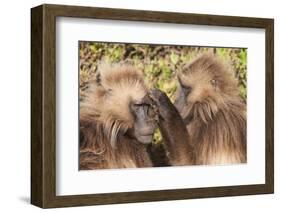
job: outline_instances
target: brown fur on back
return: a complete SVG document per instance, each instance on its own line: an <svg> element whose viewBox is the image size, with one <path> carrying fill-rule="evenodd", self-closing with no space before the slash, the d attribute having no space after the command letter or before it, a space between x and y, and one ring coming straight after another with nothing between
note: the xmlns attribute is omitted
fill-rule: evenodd
<svg viewBox="0 0 281 213"><path fill-rule="evenodd" d="M133 127L134 123L134 119L130 111L129 106L130 101L137 99L141 99L147 92L141 73L133 67L126 65L108 65L102 64L99 69L101 79L99 84L94 84L87 90L85 100L81 103L80 114L80 169L117 168L124 168L147 167L152 165L147 152L146 146L132 138L130 138L125 134L128 129Z"/></svg>
<svg viewBox="0 0 281 213"><path fill-rule="evenodd" d="M242 99L240 98L236 79L228 66L224 64L217 58L210 54L205 54L196 59L187 66L185 68L180 76L182 83L192 87L192 91L188 97L186 105L181 112L181 116L188 119L187 129L190 135L190 140L194 148L196 159L196 164L221 164L246 163L246 106ZM212 86L210 82L214 82L215 78L216 85Z"/></svg>

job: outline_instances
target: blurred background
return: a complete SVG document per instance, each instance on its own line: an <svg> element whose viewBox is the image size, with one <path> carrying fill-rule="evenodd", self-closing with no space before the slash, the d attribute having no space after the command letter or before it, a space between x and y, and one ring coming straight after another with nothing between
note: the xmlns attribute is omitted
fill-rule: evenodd
<svg viewBox="0 0 281 213"><path fill-rule="evenodd" d="M235 75L238 80L238 85L241 97L242 97L246 103L247 93L247 49L243 48L218 48L191 46L165 45L137 44L111 43L80 41L79 45L80 93L80 98L83 98L84 90L88 87L90 79L96 74L98 63L102 60L109 63L127 62L139 68L144 72L145 79L149 87L155 87L165 92L173 102L175 92L177 88L177 80L176 73L182 69L184 65L199 55L205 52L212 52L220 57L226 63L230 64ZM154 143L158 144L161 140L161 135L158 129L154 136Z"/></svg>

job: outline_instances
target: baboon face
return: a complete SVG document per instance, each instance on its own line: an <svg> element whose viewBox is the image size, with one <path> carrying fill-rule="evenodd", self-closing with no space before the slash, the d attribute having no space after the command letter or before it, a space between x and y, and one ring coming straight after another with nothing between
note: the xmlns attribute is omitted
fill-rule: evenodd
<svg viewBox="0 0 281 213"><path fill-rule="evenodd" d="M145 97L140 100L136 101L132 101L130 104L130 110L133 115L134 119L134 123L133 128L129 129L128 132L127 132L129 136L133 137L138 141L145 144L153 142L152 141L153 133L154 133L156 126L156 113L154 112L150 98L146 95Z"/></svg>
<svg viewBox="0 0 281 213"><path fill-rule="evenodd" d="M207 55L204 55L199 58L183 69L183 72L178 75L179 85L175 102L176 107L186 122L195 117L200 118L205 122L211 119L216 113L219 109L225 105L229 97L233 97L237 95L237 84L235 79L232 74L226 70L228 69L215 58Z"/></svg>

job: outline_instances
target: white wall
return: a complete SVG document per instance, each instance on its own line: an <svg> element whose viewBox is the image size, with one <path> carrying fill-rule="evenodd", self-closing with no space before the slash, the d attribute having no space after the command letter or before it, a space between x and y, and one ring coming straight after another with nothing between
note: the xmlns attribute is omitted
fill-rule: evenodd
<svg viewBox="0 0 281 213"><path fill-rule="evenodd" d="M30 8L45 2L37 0L21 1L9 0L1 2L0 11L1 35L0 44L0 59L1 63L0 88L1 99L0 121L1 129L0 134L2 147L0 150L1 165L0 186L0 206L1 212L10 212L13 210L18 210L26 212L39 212L39 209L28 204L29 200L30 176L30 88ZM280 7L277 0L257 1L253 1L237 0L233 1L225 0L169 0L143 0L139 1L121 0L104 0L88 1L62 0L60 1L47 1L50 3L110 7L167 11L232 15L275 18L275 89L276 93L275 98L276 108L280 108L281 98L278 93L281 89L280 82L281 76L279 71L281 67L280 63L277 59L281 57L280 40L281 20ZM258 210L273 212L278 212L277 208L280 204L281 195L279 182L280 176L280 163L281 159L279 142L281 138L280 130L281 113L276 110L275 113L275 160L276 164L275 169L275 195L269 195L247 196L237 197L204 199L148 203L113 205L107 206L67 208L68 212L77 212L82 210L86 212L108 212L112 211L124 213L134 211L165 212L174 211L174 212L183 210L193 212L213 211L220 212L242 212ZM63 212L67 210L63 209L49 210L51 211Z"/></svg>

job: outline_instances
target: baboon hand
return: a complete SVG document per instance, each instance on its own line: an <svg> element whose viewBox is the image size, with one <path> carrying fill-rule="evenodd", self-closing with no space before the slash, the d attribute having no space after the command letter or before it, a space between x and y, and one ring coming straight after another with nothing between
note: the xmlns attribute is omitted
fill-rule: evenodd
<svg viewBox="0 0 281 213"><path fill-rule="evenodd" d="M158 89L151 89L149 93L149 95L153 102L156 109L160 116L160 117L165 118L171 113L171 106L172 104L170 100L166 94L160 90Z"/></svg>

